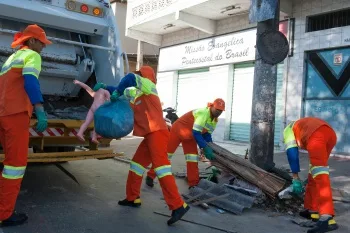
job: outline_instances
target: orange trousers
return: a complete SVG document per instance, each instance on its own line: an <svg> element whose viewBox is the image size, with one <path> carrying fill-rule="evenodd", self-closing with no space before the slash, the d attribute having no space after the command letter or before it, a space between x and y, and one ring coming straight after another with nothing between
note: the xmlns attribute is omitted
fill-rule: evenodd
<svg viewBox="0 0 350 233"><path fill-rule="evenodd" d="M310 137L307 144L307 150L309 154L310 164L310 168L308 176L308 182L306 188L304 203L304 208L314 211L318 211L320 215L325 214L334 216L334 209L332 197L332 193L330 181L329 174L328 160L331 152L336 143L337 138L334 130L327 126L322 126L314 132Z"/></svg>
<svg viewBox="0 0 350 233"><path fill-rule="evenodd" d="M169 134L168 130L161 130L147 134L139 146L131 162L127 182L126 192L127 200L132 201L140 196L140 190L142 182L142 176L146 169L151 163L159 180L162 190L164 198L170 210L173 210L181 207L184 203L180 195L173 175L172 175L170 162L169 162L166 150L169 138Z"/></svg>
<svg viewBox="0 0 350 233"><path fill-rule="evenodd" d="M185 155L187 167L187 174L188 184L191 188L191 186L196 186L199 182L199 175L198 162L199 158L198 153L197 144L194 138L192 139L185 140L181 140L181 137L178 135L177 130L173 130L173 127L170 133L170 137L168 147L168 158L171 159L171 158L175 152L178 147L180 143L182 143L183 151ZM155 172L152 167L147 174L150 178L155 179L156 175Z"/></svg>
<svg viewBox="0 0 350 233"><path fill-rule="evenodd" d="M26 169L28 152L29 136L29 125L30 119L27 112L26 112L0 117L0 141L4 151L5 157L3 164L4 166L0 179L0 221L8 218L12 215L20 189L21 183Z"/></svg>

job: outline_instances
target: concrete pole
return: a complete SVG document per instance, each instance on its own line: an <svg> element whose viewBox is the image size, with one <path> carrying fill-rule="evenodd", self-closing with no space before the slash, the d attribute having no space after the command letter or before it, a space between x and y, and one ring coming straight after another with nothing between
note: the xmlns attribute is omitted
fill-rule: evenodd
<svg viewBox="0 0 350 233"><path fill-rule="evenodd" d="M277 65L270 65L265 63L261 58L257 49L256 51L256 55L254 79L252 107L250 140L251 146L249 160L254 164L268 171L274 167L273 157L274 147L275 112L276 100ZM275 18L262 22L258 22L257 29L257 40L261 34L268 30L278 30L279 26L279 4L278 2Z"/></svg>
<svg viewBox="0 0 350 233"><path fill-rule="evenodd" d="M136 70L138 70L143 66L143 62L144 46L144 42L139 40L138 41L137 55L137 59Z"/></svg>

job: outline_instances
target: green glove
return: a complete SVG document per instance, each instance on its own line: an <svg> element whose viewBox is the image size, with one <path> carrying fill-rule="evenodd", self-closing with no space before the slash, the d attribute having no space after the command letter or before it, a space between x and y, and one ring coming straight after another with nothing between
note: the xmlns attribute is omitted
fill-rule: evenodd
<svg viewBox="0 0 350 233"><path fill-rule="evenodd" d="M93 91L97 92L95 91L97 91L102 88L102 89L106 89L107 87L107 85L103 83L98 83L94 86Z"/></svg>
<svg viewBox="0 0 350 233"><path fill-rule="evenodd" d="M119 97L120 96L118 91L114 91L111 96L110 98L111 102L115 102Z"/></svg>
<svg viewBox="0 0 350 233"><path fill-rule="evenodd" d="M215 156L211 147L207 146L203 149L204 154L207 159L211 160L215 159Z"/></svg>
<svg viewBox="0 0 350 233"><path fill-rule="evenodd" d="M303 193L304 192L304 188L301 180L297 179L293 179L292 183L293 193L298 194L298 195Z"/></svg>
<svg viewBox="0 0 350 233"><path fill-rule="evenodd" d="M39 105L40 106L35 106L35 111L37 118L37 125L36 127L37 131L41 132L45 131L45 130L48 126L47 118L44 110L43 106Z"/></svg>

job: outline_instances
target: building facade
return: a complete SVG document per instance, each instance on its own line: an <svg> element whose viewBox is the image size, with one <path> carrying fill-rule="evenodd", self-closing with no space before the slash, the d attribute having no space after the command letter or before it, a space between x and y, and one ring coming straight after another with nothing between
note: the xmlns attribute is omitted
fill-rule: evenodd
<svg viewBox="0 0 350 233"><path fill-rule="evenodd" d="M127 1L113 0L111 2L111 6L113 10L115 16L119 31L121 32L121 39L120 37L121 42L122 50L127 53L129 66L129 70L132 71L136 69L137 57L137 51L138 41L132 38L125 36L125 32L126 26L127 4ZM143 63L152 67L157 71L158 61L159 47L148 43L144 43L143 50L144 48L143 55Z"/></svg>
<svg viewBox="0 0 350 233"><path fill-rule="evenodd" d="M150 0L146 1L130 1L127 16L127 34L135 38L160 46L158 73L158 90L165 105L175 107L180 115L192 109L202 107L216 98L223 98L226 102L227 109L222 115L214 135L215 141L226 141L249 142L256 36L256 24L249 24L248 10L251 0L195 0L191 1L175 0ZM282 146L282 135L283 129L289 121L308 116L314 116L324 119L330 123L337 132L338 142L334 152L341 154L350 154L350 73L350 0L299 0L287 1L281 0L280 29L286 36L290 44L290 54L282 63L278 64L275 129L275 146Z"/></svg>

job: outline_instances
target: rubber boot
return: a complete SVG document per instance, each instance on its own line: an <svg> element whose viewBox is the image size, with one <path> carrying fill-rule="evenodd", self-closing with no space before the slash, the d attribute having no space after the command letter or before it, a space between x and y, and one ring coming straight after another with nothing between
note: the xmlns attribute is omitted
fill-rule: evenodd
<svg viewBox="0 0 350 233"><path fill-rule="evenodd" d="M0 221L0 225L1 227L14 226L20 225L26 222L28 218L28 216L27 215L23 213L19 213L13 212L13 213L9 218L2 221Z"/></svg>
<svg viewBox="0 0 350 233"><path fill-rule="evenodd" d="M320 217L318 213L317 212L315 213L316 212L311 212L307 209L304 210L300 212L299 213L300 216L307 219L311 219L313 222L317 222L318 221Z"/></svg>
<svg viewBox="0 0 350 233"><path fill-rule="evenodd" d="M148 185L150 187L154 187L154 181L151 177L147 176L146 179L146 185Z"/></svg>
<svg viewBox="0 0 350 233"><path fill-rule="evenodd" d="M325 220L321 220L317 221L316 226L311 229L306 232L308 233L323 233L336 230L337 228L338 230L338 226L335 221L333 217L329 217L329 218Z"/></svg>
<svg viewBox="0 0 350 233"><path fill-rule="evenodd" d="M141 199L139 198L136 199L132 201L129 201L126 199L119 201L118 204L122 206L138 207L142 206L141 205Z"/></svg>
<svg viewBox="0 0 350 233"><path fill-rule="evenodd" d="M177 209L172 211L172 213L171 217L167 222L168 225L171 225L180 220L187 212L190 208L185 202L181 207Z"/></svg>

